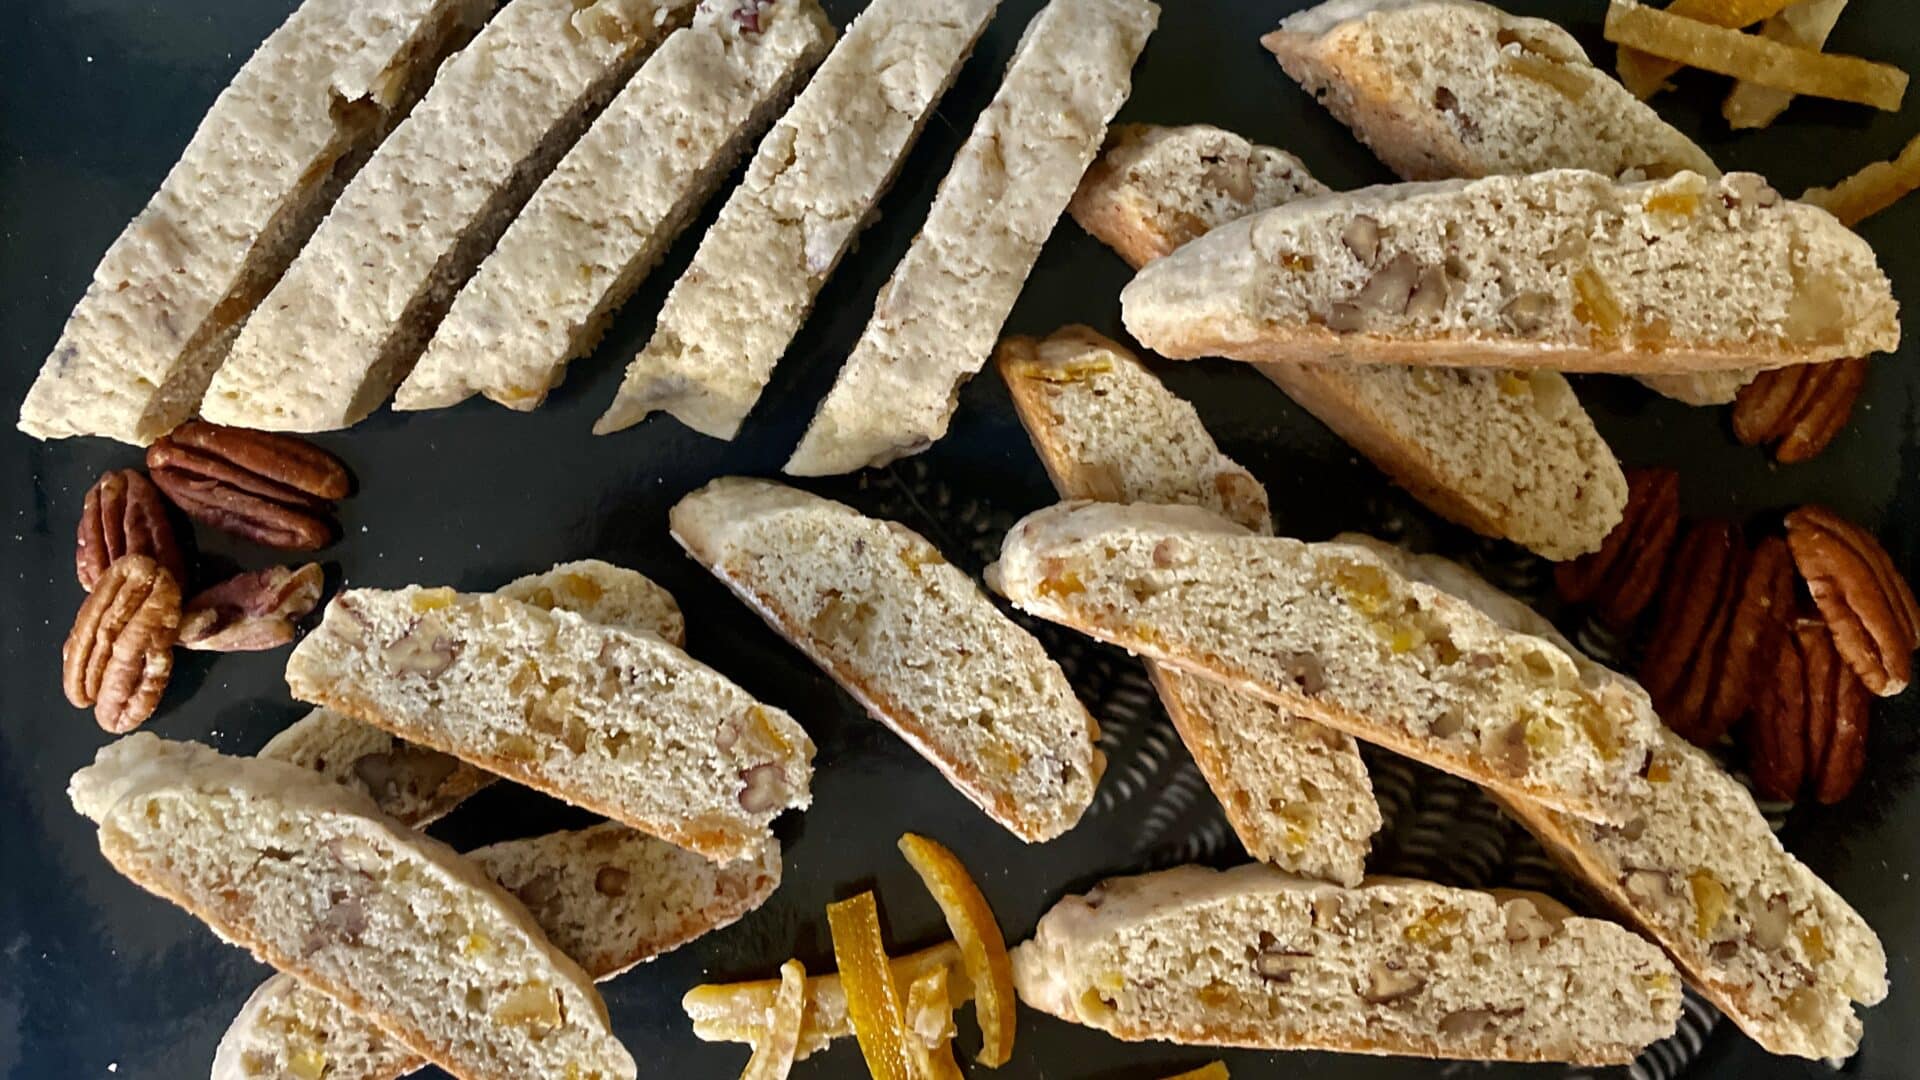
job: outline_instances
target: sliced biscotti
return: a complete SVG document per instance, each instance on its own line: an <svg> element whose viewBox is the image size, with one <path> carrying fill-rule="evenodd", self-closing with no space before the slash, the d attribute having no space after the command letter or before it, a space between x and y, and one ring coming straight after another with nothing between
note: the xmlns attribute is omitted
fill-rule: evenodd
<svg viewBox="0 0 1920 1080"><path fill-rule="evenodd" d="M686 497L669 514L673 538L883 722L937 767L957 789L1012 832L1031 843L1049 839L1071 828L1087 808L1105 761L1096 747L1097 727L1041 644L994 606L971 579L905 526L865 517L849 507L772 482L725 477Z"/></svg>
<svg viewBox="0 0 1920 1080"><path fill-rule="evenodd" d="M795 721L651 633L631 632L496 596L412 587L401 590L348 590L329 604L321 625L295 649L286 670L293 696L381 727L394 735L570 801L721 862L754 856L771 835L767 824L783 810L808 805L813 745Z"/></svg>
<svg viewBox="0 0 1920 1080"><path fill-rule="evenodd" d="M286 763L223 756L199 744L168 742L142 732L109 745L70 781L74 807L98 824L101 851L122 875L198 916L222 936L375 1022L392 1038L461 1077L518 1078L530 1076L635 1077L635 1063L609 1031L606 1009L585 972L550 942L524 907L468 860L384 816L365 796Z"/></svg>
<svg viewBox="0 0 1920 1080"><path fill-rule="evenodd" d="M1107 125L1131 91L1131 68L1157 24L1159 8L1149 0L1052 0L1029 24L1008 66L1002 86L980 116L940 187L923 227L879 294L871 318L784 470L792 475L827 475L876 466L925 449L945 433L962 383L983 366L1044 244L1103 141Z"/></svg>
<svg viewBox="0 0 1920 1080"><path fill-rule="evenodd" d="M144 446L190 417L243 319L279 277L347 180L423 92L441 58L466 40L494 8L491 0L307 0L255 51L212 105L158 191L109 248L20 408L19 429L40 439L93 435Z"/></svg>
<svg viewBox="0 0 1920 1080"><path fill-rule="evenodd" d="M421 827L443 816L497 777L451 755L406 743L384 730L323 708L316 709L272 738L258 755L302 766L368 793L383 811L414 827ZM545 608L571 611L592 622L655 634L676 647L684 643L684 620L670 593L637 572L596 560L580 560L517 579L498 591L503 596Z"/></svg>
<svg viewBox="0 0 1920 1080"><path fill-rule="evenodd" d="M1648 788L1641 772L1661 730L1646 695L1635 685L1578 659L1554 640L1506 628L1470 603L1413 576L1368 546L1262 537L1192 507L1065 504L1031 514L1009 533L990 580L1020 608L1186 671L1219 681L1477 783L1593 820L1622 823Z"/></svg>
<svg viewBox="0 0 1920 1080"><path fill-rule="evenodd" d="M1763 368L1892 350L1899 342L1897 305L1868 245L1824 210L1782 199L1755 174L1734 174L1713 181L1688 172L1650 183L1620 183L1591 172L1560 170L1523 176L1388 186L1294 202L1224 225L1144 269L1122 293L1127 328L1146 345L1175 359L1217 355L1259 361L1441 364L1651 373Z"/></svg>
<svg viewBox="0 0 1920 1080"><path fill-rule="evenodd" d="M652 338L631 363L614 401L593 429L601 435L623 429L662 409L699 433L731 439L760 395L774 368L812 309L817 294L851 246L998 6L999 0L873 0L759 147L745 177L704 237L688 270L674 285L658 317Z"/></svg>
<svg viewBox="0 0 1920 1080"><path fill-rule="evenodd" d="M469 852L468 859L522 901L553 943L598 981L740 919L770 896L782 876L779 846L770 843L761 858L719 867L702 857L610 822L594 827L496 844ZM212 1080L263 1080L284 1077L323 1076L330 1080L393 1080L422 1066L424 1061L330 998L287 975L277 975L256 990L221 1039L212 1068ZM484 955L491 945L478 939L460 944L460 955Z"/></svg>
<svg viewBox="0 0 1920 1080"><path fill-rule="evenodd" d="M760 134L831 44L836 33L815 0L783 0L746 11L739 0L704 0L691 25L669 37L558 164L455 300L418 363L396 392L395 409L409 410L450 406L478 392L511 409L535 409L561 380L568 362L590 351L611 315L625 302L729 172L751 139Z"/></svg>
<svg viewBox="0 0 1920 1080"><path fill-rule="evenodd" d="M648 51L692 10L692 0L511 0L468 46L441 66L432 88L350 183L307 245L247 322L201 404L201 415L216 422L272 430L323 430L348 426L374 410L405 376L459 288L538 184L584 129L589 115L617 91Z"/></svg>
<svg viewBox="0 0 1920 1080"><path fill-rule="evenodd" d="M1404 879L1376 878L1350 889L1302 879L1251 864L1223 872L1192 866L1105 882L1084 896L1067 897L1041 917L1032 940L1013 949L1014 980L1021 1000L1033 1008L1131 1040L1516 1061L1564 1061L1596 1065L1629 1062L1640 1049L1674 1032L1682 1003L1679 977L1659 949L1612 923L1577 917L1552 899L1533 893L1464 890Z"/></svg>

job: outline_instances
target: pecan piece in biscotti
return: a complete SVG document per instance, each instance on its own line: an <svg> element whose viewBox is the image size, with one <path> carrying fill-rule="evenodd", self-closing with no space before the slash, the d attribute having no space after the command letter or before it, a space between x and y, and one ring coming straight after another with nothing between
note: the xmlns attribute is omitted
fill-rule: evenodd
<svg viewBox="0 0 1920 1080"><path fill-rule="evenodd" d="M1920 609L1911 588L1873 534L1821 506L1805 506L1787 515L1788 540L1797 566L1832 633L1838 652L1872 693L1887 697L1902 692L1912 678L1912 653L1920 642Z"/></svg>
<svg viewBox="0 0 1920 1080"><path fill-rule="evenodd" d="M310 563L298 568L279 566L237 575L198 593L186 603L180 627L179 644L188 649L225 652L270 650L293 641L296 623L316 608L325 584L321 565Z"/></svg>
<svg viewBox="0 0 1920 1080"><path fill-rule="evenodd" d="M1700 742L1715 742L1753 709L1758 694L1767 679L1768 668L1777 654L1787 621L1794 613L1795 572L1791 554L1784 539L1769 536L1753 549L1735 597L1717 672L1702 724Z"/></svg>
<svg viewBox="0 0 1920 1080"><path fill-rule="evenodd" d="M76 573L81 586L90 591L112 562L131 553L151 557L170 573L178 584L185 581L185 563L160 493L142 472L130 468L105 472L86 493L76 539Z"/></svg>
<svg viewBox="0 0 1920 1080"><path fill-rule="evenodd" d="M172 655L181 615L180 589L170 573L147 555L128 555L111 563L83 604L62 650L62 683L68 700L77 707L93 707L100 727L117 734L133 730L153 714L172 672Z"/></svg>
<svg viewBox="0 0 1920 1080"><path fill-rule="evenodd" d="M1710 742L1704 720L1733 610L1745 560L1744 545L1730 522L1715 520L1695 524L1682 539L1670 568L1654 632L1641 666L1640 677L1662 719L1679 735L1697 743Z"/></svg>
<svg viewBox="0 0 1920 1080"><path fill-rule="evenodd" d="M1868 362L1863 358L1850 358L1819 364L1798 365L1763 372L1740 391L1732 411L1735 436L1746 445L1776 443L1775 458L1782 463L1799 463L1817 456L1846 426L1865 384Z"/></svg>
<svg viewBox="0 0 1920 1080"><path fill-rule="evenodd" d="M330 503L348 494L351 479L338 459L306 441L293 437L190 421L148 447L147 462L154 483L193 519L275 549L311 550L326 546L334 537Z"/></svg>
<svg viewBox="0 0 1920 1080"><path fill-rule="evenodd" d="M1677 533L1680 519L1678 473L1666 467L1627 470L1628 498L1621 521L1606 537L1599 551L1556 565L1553 576L1560 596L1571 604L1592 604L1597 618L1607 627L1622 632L1634 624L1656 595Z"/></svg>

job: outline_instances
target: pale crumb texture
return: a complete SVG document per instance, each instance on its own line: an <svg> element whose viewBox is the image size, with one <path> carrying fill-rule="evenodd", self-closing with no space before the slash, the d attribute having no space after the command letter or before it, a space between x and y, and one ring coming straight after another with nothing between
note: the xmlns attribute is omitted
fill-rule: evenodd
<svg viewBox="0 0 1920 1080"><path fill-rule="evenodd" d="M758 702L732 682L652 634L630 632L495 596L413 587L402 590L348 590L332 601L320 626L297 647L287 665L287 679L294 696L381 727L395 735L575 803L718 861L753 857L771 836L767 824L783 810L807 806L813 744L790 715Z"/></svg>
<svg viewBox="0 0 1920 1080"><path fill-rule="evenodd" d="M382 729L326 709L316 709L272 738L258 755L299 765L369 794L382 810L410 826L421 827L441 817L497 777L448 754L408 744ZM498 591L503 596L542 608L571 611L592 622L640 632L652 632L676 647L684 642L684 620L670 593L637 572L595 560L580 560L518 579Z"/></svg>
<svg viewBox="0 0 1920 1080"><path fill-rule="evenodd" d="M1681 983L1673 965L1656 947L1612 923L1574 916L1556 901L1536 893L1462 890L1407 879L1371 878L1355 889L1308 881L1257 864L1223 871L1191 866L1105 882L1084 896L1067 897L1041 917L1032 940L1013 949L1015 986L1026 1005L1125 1039L1273 1049L1313 1049L1475 1060L1560 1061L1594 1065L1628 1063L1640 1049L1674 1033L1681 1008Z"/></svg>
<svg viewBox="0 0 1920 1080"><path fill-rule="evenodd" d="M586 973L548 940L527 910L476 866L439 842L406 829L380 813L368 798L290 764L225 756L198 744L168 742L142 732L110 745L70 781L74 807L99 824L102 853L128 878L197 915L223 937L377 1023L388 1035L461 1077L516 1079L526 1077L633 1078L636 1065L608 1029L606 1009Z"/></svg>
<svg viewBox="0 0 1920 1080"><path fill-rule="evenodd" d="M524 903L553 943L599 982L732 922L762 904L780 882L779 845L770 843L762 857L722 868L694 854L612 823L588 828L498 844L472 851L467 857ZM289 976L277 975L257 989L222 1038L214 1058L211 1080L396 1080L426 1063L384 1036L378 1028ZM481 949L478 940L462 945L460 956Z"/></svg>
<svg viewBox="0 0 1920 1080"><path fill-rule="evenodd" d="M201 403L201 415L213 422L270 430L313 431L348 427L378 407L406 374L456 292L541 180L584 129L588 115L611 97L654 44L684 18L693 0L511 0L466 47L442 65L428 93L350 183L307 245L249 319Z"/></svg>
<svg viewBox="0 0 1920 1080"><path fill-rule="evenodd" d="M1737 398L1739 390L1756 377L1759 372L1752 370L1730 370L1705 372L1652 374L1638 376L1638 381L1662 395L1690 405L1705 406L1728 404Z"/></svg>
<svg viewBox="0 0 1920 1080"><path fill-rule="evenodd" d="M705 0L690 26L669 36L555 168L458 296L417 364L395 394L396 409L449 407L477 392L510 409L535 409L563 378L568 362L592 350L607 322L647 275L832 43L836 32L814 0Z"/></svg>
<svg viewBox="0 0 1920 1080"><path fill-rule="evenodd" d="M669 514L673 538L883 722L935 765L966 796L1014 834L1031 843L1050 839L1070 829L1086 810L1103 767L1095 724L1041 644L999 610L974 582L922 538L899 524L865 517L850 508L776 483L725 477L686 497Z"/></svg>
<svg viewBox="0 0 1920 1080"><path fill-rule="evenodd" d="M593 429L601 435L629 427L656 411L667 411L688 427L712 437L731 439L754 405L783 353L811 311L817 294L873 215L873 210L998 6L999 0L874 0L861 14L760 146L746 173L665 302L650 340L631 363L615 399Z"/></svg>
<svg viewBox="0 0 1920 1080"><path fill-rule="evenodd" d="M874 313L784 471L794 475L829 475L877 466L924 449L945 434L962 383L982 367L1043 246L1104 139L1107 125L1131 91L1131 68L1157 24L1160 8L1148 0L1052 0L1029 24L1008 66L1002 86L980 116L940 187L921 231L876 298Z"/></svg>
<svg viewBox="0 0 1920 1080"><path fill-rule="evenodd" d="M1480 784L1593 820L1624 822L1648 787L1640 773L1661 729L1644 692L1546 638L1502 626L1398 553L1352 542L1311 543L1256 535L1196 508L1067 503L1029 515L1010 532L990 579L1021 609L1201 676L1208 677Z"/></svg>
<svg viewBox="0 0 1920 1080"><path fill-rule="evenodd" d="M1171 358L1222 356L1258 361L1440 364L1650 373L1765 368L1891 351L1899 345L1898 307L1868 245L1826 211L1783 199L1753 173L1710 180L1688 172L1660 181L1621 183L1587 171L1559 170L1525 176L1384 186L1290 203L1223 226L1146 267L1122 293L1124 322L1142 343Z"/></svg>
<svg viewBox="0 0 1920 1080"><path fill-rule="evenodd" d="M279 277L347 180L424 90L442 56L470 36L493 9L490 0L306 0L252 55L214 102L158 191L110 247L21 406L19 430L42 439L92 435L144 446L190 417L246 315Z"/></svg>
<svg viewBox="0 0 1920 1080"><path fill-rule="evenodd" d="M682 1006L693 1025L694 1035L705 1041L758 1043L766 1031L780 982L777 978L744 982L695 986L683 996ZM854 1035L844 988L837 972L808 976L801 1033L794 1056L797 1062L827 1048L833 1040ZM955 1010L974 998L975 989L967 979L958 946L950 941L890 959L896 985L907 986L926 974L945 969L949 1004ZM909 1021L918 1033L920 1016L911 1016Z"/></svg>

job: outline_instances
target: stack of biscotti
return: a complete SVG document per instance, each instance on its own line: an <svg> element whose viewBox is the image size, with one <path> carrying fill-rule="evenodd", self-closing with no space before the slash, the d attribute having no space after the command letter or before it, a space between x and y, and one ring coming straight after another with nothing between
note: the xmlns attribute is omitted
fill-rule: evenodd
<svg viewBox="0 0 1920 1080"><path fill-rule="evenodd" d="M1363 366L1322 362L1258 365L1263 373L1437 513L1486 535L1509 539L1553 559L1565 559L1596 549L1620 519L1626 501L1625 475L1563 375L1484 370L1430 371L1395 365ZM1116 129L1107 148L1084 180L1070 209L1080 224L1138 269L1217 227L1252 213L1329 192L1292 156L1212 126L1129 126Z"/></svg>
<svg viewBox="0 0 1920 1080"><path fill-rule="evenodd" d="M995 359L1021 420L1062 497L1201 506L1261 533L1270 532L1266 492L1248 472L1222 454L1190 405L1173 394L1121 346L1084 327L1068 327L1040 341L1015 337L1003 341ZM1353 737L1299 717L1269 702L1149 661L1149 674L1169 715L1247 852L1282 869L1352 885L1360 881L1370 840L1383 821Z"/></svg>

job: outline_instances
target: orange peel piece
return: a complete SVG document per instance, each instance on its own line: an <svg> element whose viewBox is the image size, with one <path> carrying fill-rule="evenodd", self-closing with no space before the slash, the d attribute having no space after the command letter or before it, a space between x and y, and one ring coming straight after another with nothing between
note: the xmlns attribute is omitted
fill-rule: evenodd
<svg viewBox="0 0 1920 1080"><path fill-rule="evenodd" d="M766 1018L781 985L777 978L696 986L683 996L682 1007L692 1021L695 1035L705 1041L757 1043L766 1031ZM804 1020L796 1055L797 1062L825 1049L835 1039L853 1035L844 988L836 972L812 976L807 981ZM951 1007L971 1001L973 987L962 971L959 947L950 940L891 960L896 985L909 985L932 969L945 972Z"/></svg>
<svg viewBox="0 0 1920 1080"><path fill-rule="evenodd" d="M1725 28L1741 28L1769 19L1790 5L1793 0L1674 0L1665 10L1670 15ZM1616 67L1622 81L1632 93L1644 100L1659 92L1683 65L1634 49L1624 48L1619 51Z"/></svg>
<svg viewBox="0 0 1920 1080"><path fill-rule="evenodd" d="M782 965L779 989L776 994L765 1033L755 1045L753 1052L740 1080L786 1080L794 1062L803 1024L807 984L805 967L798 959L791 959Z"/></svg>
<svg viewBox="0 0 1920 1080"><path fill-rule="evenodd" d="M1873 163L1828 188L1814 188L1804 193L1800 200L1824 208L1849 227L1885 209L1920 187L1920 136L1915 136L1893 160Z"/></svg>
<svg viewBox="0 0 1920 1080"><path fill-rule="evenodd" d="M907 832L897 842L900 850L940 907L961 952L963 966L976 991L975 1011L984 1042L977 1060L990 1068L1004 1064L1011 1058L1016 1026L1016 1002L1010 958L992 909L959 859L948 848L928 838Z"/></svg>
<svg viewBox="0 0 1920 1080"><path fill-rule="evenodd" d="M1230 1080L1230 1075L1224 1062L1216 1061L1195 1069L1166 1078L1169 1080Z"/></svg>
<svg viewBox="0 0 1920 1080"><path fill-rule="evenodd" d="M1898 67L1859 58L1818 52L1677 16L1668 11L1645 7L1630 0L1610 0L1604 33L1608 41L1690 66L1798 94L1853 102L1891 111L1899 109L1909 79Z"/></svg>
<svg viewBox="0 0 1920 1080"><path fill-rule="evenodd" d="M871 890L826 907L838 972L845 991L849 1019L873 1080L914 1080L914 1061L909 1049L902 1002L884 947L875 900Z"/></svg>
<svg viewBox="0 0 1920 1080"><path fill-rule="evenodd" d="M1764 22L1759 31L1760 36L1790 46L1818 51L1822 49L1850 0L1800 0ZM1795 94L1742 80L1736 83L1722 104L1722 115L1732 129L1745 130L1768 127L1791 103Z"/></svg>
<svg viewBox="0 0 1920 1080"><path fill-rule="evenodd" d="M947 988L948 972L943 967L928 971L912 981L907 992L907 1013L911 1029L908 1046L921 1076L929 1080L964 1080L951 1049L954 1035L953 1008Z"/></svg>

